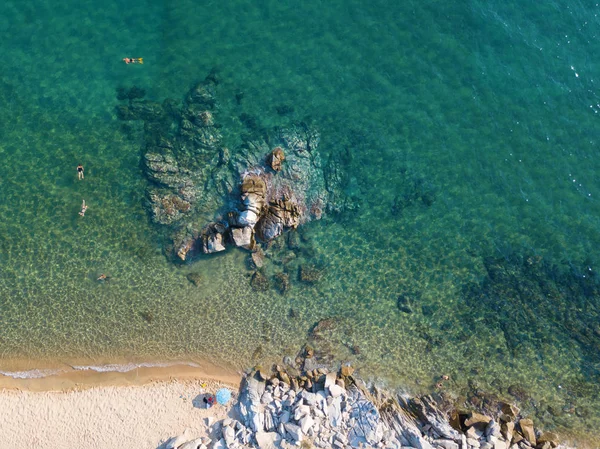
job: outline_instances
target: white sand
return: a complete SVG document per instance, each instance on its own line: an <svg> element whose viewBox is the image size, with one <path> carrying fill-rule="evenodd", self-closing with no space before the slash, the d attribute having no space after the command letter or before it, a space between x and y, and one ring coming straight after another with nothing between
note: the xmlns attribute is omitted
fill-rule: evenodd
<svg viewBox="0 0 600 449"><path fill-rule="evenodd" d="M162 381L140 386L105 386L73 391L22 391L7 389L0 390L0 447L15 449L29 448L44 449L154 449L170 437L185 433L191 439L207 435L205 417L214 416L216 420L225 418L229 410L218 404L210 409L197 408L203 404L198 395L207 392L214 392L224 385L210 380L204 389L200 380L185 381Z"/></svg>

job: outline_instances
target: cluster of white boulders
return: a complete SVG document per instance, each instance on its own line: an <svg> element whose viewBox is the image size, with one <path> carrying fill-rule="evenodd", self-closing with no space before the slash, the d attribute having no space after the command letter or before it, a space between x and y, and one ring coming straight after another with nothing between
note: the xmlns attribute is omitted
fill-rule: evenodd
<svg viewBox="0 0 600 449"><path fill-rule="evenodd" d="M265 449L305 447L310 448L354 449L546 449L560 447L557 434L536 432L530 419L517 419L518 409L509 404L504 404L496 420L489 416L473 412L455 413L450 417L438 409L432 397L408 398L388 394L373 387L368 389L352 378L352 367L345 366L340 373L329 372L323 368L312 370L299 377L291 376L280 370L274 375L268 375L262 370L252 372L244 379L235 408L237 419L228 418L211 424L212 442L204 438L184 443L175 441L163 449L237 449L254 448Z"/></svg>
<svg viewBox="0 0 600 449"><path fill-rule="evenodd" d="M550 449L558 446L558 436L553 433L535 433L531 419L524 419L514 422L519 411L513 406L506 403L497 421L488 416L476 413L458 415L455 425L460 431L450 425L447 415L440 411L431 397L414 398L406 400L400 397L389 396L375 389L369 390L354 381L348 367L343 367L346 375L333 373L321 368L308 373L297 380L282 372L269 378L259 371L247 377L241 390L238 406L240 419L246 427L251 429L257 446L263 449L271 447L299 446L305 442L313 447L343 449L357 448L424 449ZM299 382L304 382L305 388L299 387Z"/></svg>
<svg viewBox="0 0 600 449"><path fill-rule="evenodd" d="M314 380L320 376L325 377L323 388L315 392L293 386L295 382L284 382L290 378L283 373L264 382L259 373L246 379L238 404L239 414L242 420L254 433L258 447L263 449L269 445L280 446L284 441L298 446L305 440L309 440L315 447L336 448L357 447L361 444L374 445L381 440L383 430L377 423L378 412L374 406L361 398L357 390L346 391L343 381L337 378L336 373L328 373L323 368L311 376Z"/></svg>

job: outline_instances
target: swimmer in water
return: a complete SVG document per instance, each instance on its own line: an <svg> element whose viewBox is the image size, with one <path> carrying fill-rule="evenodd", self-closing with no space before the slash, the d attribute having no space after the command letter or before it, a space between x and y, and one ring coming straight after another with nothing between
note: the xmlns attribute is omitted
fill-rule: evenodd
<svg viewBox="0 0 600 449"><path fill-rule="evenodd" d="M84 179L84 167L80 164L77 166L78 178L80 180Z"/></svg>
<svg viewBox="0 0 600 449"><path fill-rule="evenodd" d="M123 61L127 64L134 64L136 63L143 64L143 58L123 58Z"/></svg>
<svg viewBox="0 0 600 449"><path fill-rule="evenodd" d="M79 213L80 216L84 217L85 215L85 213L88 207L85 203L85 200L83 200L82 205L81 211Z"/></svg>

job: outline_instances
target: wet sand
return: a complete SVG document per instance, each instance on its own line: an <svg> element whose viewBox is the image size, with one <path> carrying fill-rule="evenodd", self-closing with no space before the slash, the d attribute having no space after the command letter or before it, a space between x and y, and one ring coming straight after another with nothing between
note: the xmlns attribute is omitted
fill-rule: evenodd
<svg viewBox="0 0 600 449"><path fill-rule="evenodd" d="M205 361L199 362L181 363L173 362L163 363L152 361L129 362L122 360L111 360L104 363L95 362L91 364L89 360L72 360L67 363L62 363L24 360L2 361L0 372L5 372L28 377L16 378L9 375L0 375L0 389L14 389L32 391L63 391L75 389L82 389L103 386L118 386L143 385L154 381L185 380L195 380L214 381L229 385L238 386L241 378L241 373L230 367L220 367ZM155 365L157 366L142 366L125 371L126 367L140 364ZM73 367L92 367L96 369L77 369ZM56 372L53 376L47 374ZM30 377L39 375L44 377Z"/></svg>

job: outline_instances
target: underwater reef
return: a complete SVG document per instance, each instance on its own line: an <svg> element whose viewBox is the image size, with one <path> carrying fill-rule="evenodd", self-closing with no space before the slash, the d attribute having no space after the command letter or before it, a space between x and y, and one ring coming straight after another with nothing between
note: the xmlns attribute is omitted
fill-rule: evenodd
<svg viewBox="0 0 600 449"><path fill-rule="evenodd" d="M227 148L223 142L223 129L217 121L220 108L217 99L218 78L210 75L189 91L181 104L170 98L161 103L143 100L144 91L138 87L118 89L118 99L129 102L117 106L118 118L125 121L140 120L144 122L144 145L143 168L149 182L147 190L147 207L153 222L166 227L172 239L166 250L171 257L186 261L198 255L220 252L232 245L256 252L260 244L266 244L312 220L318 220L331 213L337 213L358 207L343 191L347 179L344 156L333 154L324 162L319 149L320 135L316 126L303 121L242 136L242 144L235 148Z"/></svg>

